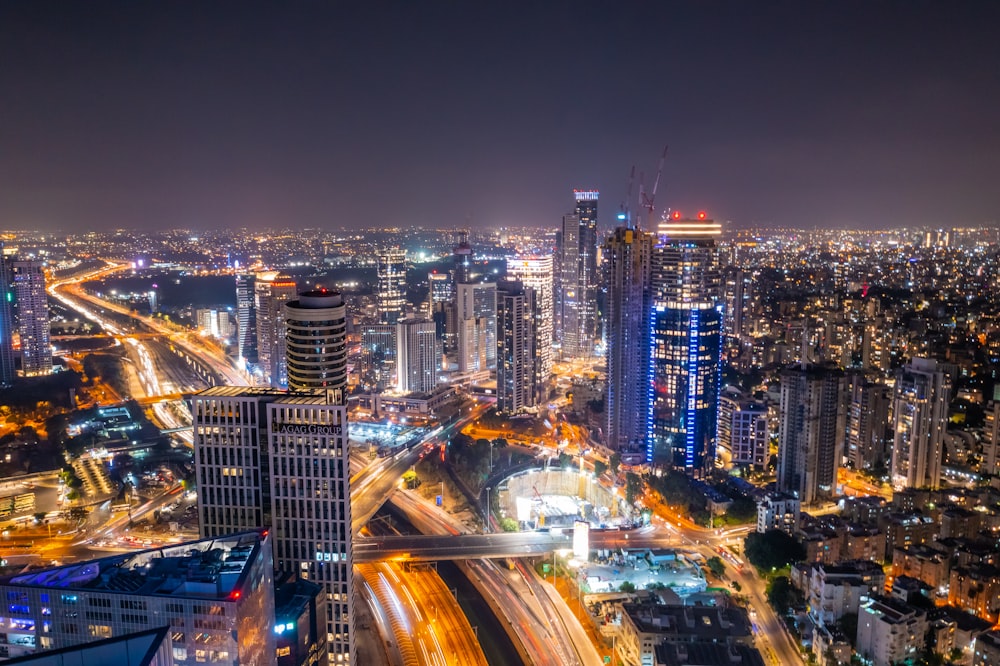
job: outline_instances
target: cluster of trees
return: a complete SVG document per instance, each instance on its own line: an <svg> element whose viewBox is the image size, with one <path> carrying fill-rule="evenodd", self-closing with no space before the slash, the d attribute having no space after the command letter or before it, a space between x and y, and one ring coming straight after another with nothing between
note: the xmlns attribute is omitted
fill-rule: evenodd
<svg viewBox="0 0 1000 666"><path fill-rule="evenodd" d="M791 536L781 530L770 530L764 533L751 532L745 539L744 552L748 560L760 571L780 569L805 559L806 555L805 548Z"/></svg>

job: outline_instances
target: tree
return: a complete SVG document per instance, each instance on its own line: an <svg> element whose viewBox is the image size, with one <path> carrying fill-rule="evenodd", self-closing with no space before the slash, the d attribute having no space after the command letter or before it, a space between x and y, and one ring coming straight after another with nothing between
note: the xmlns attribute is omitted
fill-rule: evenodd
<svg viewBox="0 0 1000 666"><path fill-rule="evenodd" d="M636 587L631 581L625 581L619 585L619 591L626 593L633 593L636 591Z"/></svg>
<svg viewBox="0 0 1000 666"><path fill-rule="evenodd" d="M612 474L616 475L619 470L621 462L621 458L620 454L616 453L612 453L609 459L609 463Z"/></svg>
<svg viewBox="0 0 1000 666"><path fill-rule="evenodd" d="M791 536L779 530L769 530L763 534L755 532L749 534L745 540L744 551L748 560L761 571L780 568L805 559L806 553L804 547Z"/></svg>
<svg viewBox="0 0 1000 666"><path fill-rule="evenodd" d="M725 569L725 565L722 559L717 556L715 556L708 559L706 563L709 569L715 576L720 578L724 575Z"/></svg>
<svg viewBox="0 0 1000 666"><path fill-rule="evenodd" d="M642 479L636 474L632 472L628 472L626 475L626 480L625 491L627 503L632 504L642 493Z"/></svg>
<svg viewBox="0 0 1000 666"><path fill-rule="evenodd" d="M603 462L604 461L596 460L594 462L594 470L595 476L599 477L605 473L609 468L608 464Z"/></svg>
<svg viewBox="0 0 1000 666"><path fill-rule="evenodd" d="M504 517L500 522L501 529L505 532L514 532L518 531L518 525L517 521L508 517Z"/></svg>
<svg viewBox="0 0 1000 666"><path fill-rule="evenodd" d="M767 598L769 602L778 614L783 616L786 615L796 599L795 592L791 585L789 578L785 576L779 576L774 579L768 584L767 591Z"/></svg>

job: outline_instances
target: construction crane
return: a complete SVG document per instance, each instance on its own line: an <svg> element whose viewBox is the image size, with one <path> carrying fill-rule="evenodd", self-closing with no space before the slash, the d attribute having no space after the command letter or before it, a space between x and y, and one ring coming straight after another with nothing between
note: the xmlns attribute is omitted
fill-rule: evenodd
<svg viewBox="0 0 1000 666"><path fill-rule="evenodd" d="M653 230L653 216L655 208L655 198L662 172L662 170L667 154L668 146L665 145L663 152L660 159L656 176L651 192L647 195L640 175L640 188L641 208L646 209L646 224L647 230Z"/></svg>

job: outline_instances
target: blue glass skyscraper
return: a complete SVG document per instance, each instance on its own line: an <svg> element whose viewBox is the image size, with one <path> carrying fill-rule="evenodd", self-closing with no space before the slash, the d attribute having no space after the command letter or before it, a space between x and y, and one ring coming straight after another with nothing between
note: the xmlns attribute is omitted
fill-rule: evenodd
<svg viewBox="0 0 1000 666"><path fill-rule="evenodd" d="M721 234L721 226L700 213L696 219L683 219L676 213L659 226L657 243L652 256L652 281L653 301L650 322L651 349L650 354L651 391L648 426L647 462L669 465L690 473L699 473L714 465L716 451L722 334L722 306L718 250L715 239Z"/></svg>

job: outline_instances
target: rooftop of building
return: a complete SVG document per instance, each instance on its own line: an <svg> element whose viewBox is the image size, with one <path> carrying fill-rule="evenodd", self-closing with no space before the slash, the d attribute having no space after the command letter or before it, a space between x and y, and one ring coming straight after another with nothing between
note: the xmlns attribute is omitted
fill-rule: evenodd
<svg viewBox="0 0 1000 666"><path fill-rule="evenodd" d="M868 613L878 616L881 620L890 624L897 624L908 621L912 617L925 615L925 611L914 607L904 602L883 596L873 595L869 600L861 605L859 613Z"/></svg>
<svg viewBox="0 0 1000 666"><path fill-rule="evenodd" d="M635 625L643 632L685 636L694 639L725 642L731 639L741 639L751 635L751 628L746 612L741 609L711 606L663 605L649 602L621 604L623 611L627 613Z"/></svg>
<svg viewBox="0 0 1000 666"><path fill-rule="evenodd" d="M236 600L240 598L248 566L259 554L266 531L251 531L218 538L195 541L172 546L119 555L22 574L0 577L0 584L77 591L98 591L147 596L168 596Z"/></svg>
<svg viewBox="0 0 1000 666"><path fill-rule="evenodd" d="M87 663L92 660L96 662L123 664L130 666L147 666L156 663L157 654L164 642L169 640L170 627L165 626L157 628L67 647L45 650L41 652L7 660L3 663L24 666L69 666Z"/></svg>
<svg viewBox="0 0 1000 666"><path fill-rule="evenodd" d="M655 647L656 663L666 666L684 666L690 664L696 664L704 666L764 666L764 661L759 651L752 647L741 644L730 645L705 641L694 641L681 643L665 643Z"/></svg>
<svg viewBox="0 0 1000 666"><path fill-rule="evenodd" d="M317 596L321 594L323 589L320 585L304 579L296 577L288 573L276 574L275 585L275 615L276 623L288 622L297 619Z"/></svg>
<svg viewBox="0 0 1000 666"><path fill-rule="evenodd" d="M959 631L975 633L980 633L985 632L993 627L993 623L954 606L941 606L933 609L929 611L929 619L933 621L941 620L953 623Z"/></svg>
<svg viewBox="0 0 1000 666"><path fill-rule="evenodd" d="M268 397L286 404L327 404L326 391L321 389L309 390L289 390L266 387L236 386L225 385L212 387L194 394L194 398L228 397L233 398L257 398Z"/></svg>

